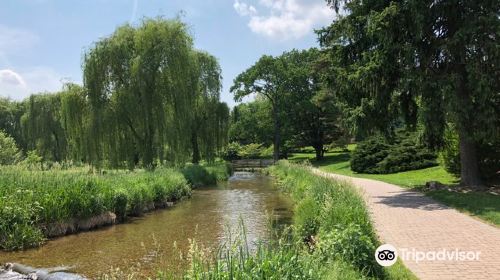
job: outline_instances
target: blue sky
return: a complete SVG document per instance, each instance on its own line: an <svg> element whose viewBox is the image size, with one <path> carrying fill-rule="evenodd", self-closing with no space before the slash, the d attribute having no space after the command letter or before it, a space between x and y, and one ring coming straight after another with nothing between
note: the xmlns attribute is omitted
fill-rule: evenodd
<svg viewBox="0 0 500 280"><path fill-rule="evenodd" d="M144 17L162 16L169 19L182 13L182 19L189 25L195 40L195 47L209 52L219 59L223 71L224 85L221 99L232 106L234 102L229 90L233 80L238 74L250 66L263 54L277 55L293 48L301 49L319 45L313 29L327 25L333 20L334 14L326 5L324 0L117 0L89 0L85 1L51 0L3 0L0 4L0 95L19 100L35 92L60 90L63 81L81 83L82 79L81 61L84 50L100 38L111 34L117 26L130 22L135 25Z"/></svg>

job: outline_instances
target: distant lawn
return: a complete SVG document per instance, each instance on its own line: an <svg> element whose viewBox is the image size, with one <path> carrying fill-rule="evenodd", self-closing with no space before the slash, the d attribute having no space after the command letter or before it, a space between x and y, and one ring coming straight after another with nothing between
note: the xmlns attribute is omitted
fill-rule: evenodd
<svg viewBox="0 0 500 280"><path fill-rule="evenodd" d="M350 153L355 147L355 145L348 145L349 152L332 152L326 153L324 159L320 161L315 161L315 154L311 153L296 153L288 160L295 162L300 162L308 159L312 165L324 171L344 175L365 178L378 180L406 187L416 187L425 185L426 182L431 181L438 181L444 184L451 185L458 183L458 178L448 173L443 167L438 166L422 169L390 174L364 174L353 172L350 168Z"/></svg>
<svg viewBox="0 0 500 280"><path fill-rule="evenodd" d="M349 152L337 151L326 153L324 159L316 162L314 153L296 153L288 159L294 162L301 162L305 160L309 160L313 166L327 172L356 177L378 180L404 187L418 189L429 181L438 181L447 185L458 185L459 179L453 175L446 172L442 166L438 166L422 169L390 174L362 174L353 172L350 168L350 153L355 147L355 145L348 146ZM462 193L443 190L437 191L428 191L424 193L446 205L480 218L495 225L500 226L500 196L482 192L476 192Z"/></svg>

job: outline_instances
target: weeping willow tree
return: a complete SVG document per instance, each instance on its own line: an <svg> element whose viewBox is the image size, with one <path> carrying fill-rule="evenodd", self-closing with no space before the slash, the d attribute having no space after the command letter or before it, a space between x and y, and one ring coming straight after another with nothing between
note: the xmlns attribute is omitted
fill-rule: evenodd
<svg viewBox="0 0 500 280"><path fill-rule="evenodd" d="M33 95L24 101L26 110L20 119L23 137L25 140L27 150L37 150L42 157L46 160L55 161L61 161L66 159L67 147L65 132L61 124L61 116L60 112L61 102L61 95L45 93Z"/></svg>
<svg viewBox="0 0 500 280"><path fill-rule="evenodd" d="M144 20L140 26L125 25L120 27L110 36L95 43L84 55L84 83L88 101L88 133L93 136L88 138L86 156L91 163L100 166L105 160L111 166L119 166L125 162L132 168L138 164L148 167L154 167L157 162L163 163L167 158L169 162L182 163L188 160L192 154L194 162L200 160L200 148L206 157L213 158L217 145L221 145L220 135L213 136L215 132L222 133L215 123L220 123L219 102L221 71L216 59L207 54L193 50L193 43L185 24L177 20L166 20L159 18Z"/></svg>
<svg viewBox="0 0 500 280"><path fill-rule="evenodd" d="M198 83L193 108L193 122L191 128L192 162L197 164L202 157L209 161L213 161L217 152L224 145L228 129L229 109L225 103L219 102L220 94L222 83L221 69L216 58L205 52L196 51L192 54L196 57Z"/></svg>
<svg viewBox="0 0 500 280"><path fill-rule="evenodd" d="M61 125L65 132L67 147L67 158L79 162L87 162L89 135L88 131L89 125L89 107L87 102L86 93L83 87L75 84L66 84L60 94L61 103L60 114L61 118L60 119Z"/></svg>

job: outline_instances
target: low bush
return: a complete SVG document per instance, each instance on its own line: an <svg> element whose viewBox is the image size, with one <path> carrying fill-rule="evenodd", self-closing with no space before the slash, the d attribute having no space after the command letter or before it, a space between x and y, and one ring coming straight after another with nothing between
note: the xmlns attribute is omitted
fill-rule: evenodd
<svg viewBox="0 0 500 280"><path fill-rule="evenodd" d="M272 158L273 152L273 146L266 147L261 144L252 143L245 145L241 145L236 142L231 142L226 148L223 153L223 158L226 160L249 159L264 158Z"/></svg>
<svg viewBox="0 0 500 280"><path fill-rule="evenodd" d="M358 144L352 155L350 164L353 171L358 173L379 174L395 173L405 171L425 168L438 165L436 161L437 156L426 147L418 143L418 139L416 133L400 132L390 142L385 138L381 136L373 136Z"/></svg>
<svg viewBox="0 0 500 280"><path fill-rule="evenodd" d="M0 165L9 165L17 163L21 158L21 153L18 148L16 143L15 140L6 133L1 130L0 131Z"/></svg>
<svg viewBox="0 0 500 280"><path fill-rule="evenodd" d="M201 165L189 165L182 169L181 171L184 176L190 184L194 187L214 185L219 181L223 181L228 179L231 174L231 166L224 162L220 162L222 163L217 163Z"/></svg>

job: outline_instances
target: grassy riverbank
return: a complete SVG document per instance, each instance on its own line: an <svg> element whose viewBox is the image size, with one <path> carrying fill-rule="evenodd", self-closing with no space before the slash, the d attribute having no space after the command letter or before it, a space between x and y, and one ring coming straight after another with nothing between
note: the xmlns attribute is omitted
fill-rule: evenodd
<svg viewBox="0 0 500 280"><path fill-rule="evenodd" d="M152 172L141 170L134 171L112 170L99 175L89 174L85 168L65 170L37 171L30 171L17 167L0 167L0 249L13 250L35 247L41 245L47 237L63 235L78 231L90 229L101 225L124 221L129 216L139 216L148 211L158 208L162 208L178 200L191 194L191 185L181 171L167 168L159 168ZM208 172L222 174L229 174L225 166L197 167Z"/></svg>
<svg viewBox="0 0 500 280"><path fill-rule="evenodd" d="M278 179L280 187L291 195L295 203L294 219L290 236L286 235L277 242L258 246L255 252L250 253L243 234L243 241L232 242L224 248L220 249L214 262L210 262L200 249L195 246L191 253L191 266L185 277L189 279L348 279L416 279L413 275L399 263L387 269L383 269L375 262L373 254L379 243L375 236L365 203L357 191L351 186L312 174L307 167L292 164L283 161L270 169L270 173Z"/></svg>

